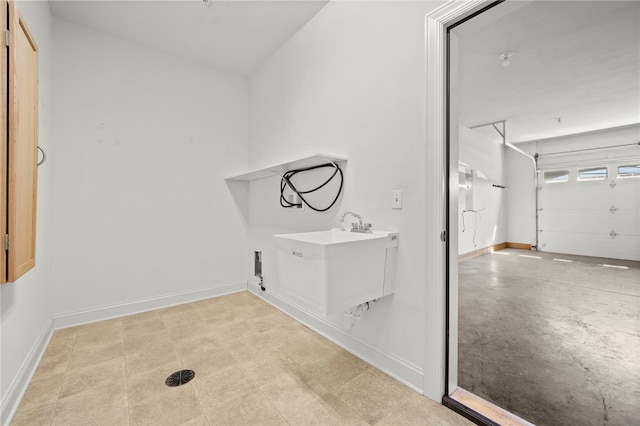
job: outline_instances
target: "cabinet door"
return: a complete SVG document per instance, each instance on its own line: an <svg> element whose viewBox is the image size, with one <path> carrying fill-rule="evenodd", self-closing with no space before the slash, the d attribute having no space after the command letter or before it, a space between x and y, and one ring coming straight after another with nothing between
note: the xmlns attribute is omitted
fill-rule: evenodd
<svg viewBox="0 0 640 426"><path fill-rule="evenodd" d="M6 283L7 277L7 254L4 248L4 239L7 232L6 226L7 224L6 209L7 203L7 195L6 191L7 185L7 128L8 124L7 119L7 101L8 77L7 73L8 55L8 48L3 48L0 57L0 284ZM4 23L5 27L0 27L0 46L7 46L6 34L7 12L7 4L6 0L0 1L0 22Z"/></svg>
<svg viewBox="0 0 640 426"><path fill-rule="evenodd" d="M9 1L9 27L10 31L9 62L9 87L8 190L8 206L7 210L9 243L8 258L8 281L14 281L35 266L36 242L37 163L38 127L38 51L37 46L22 17L16 9L14 3Z"/></svg>

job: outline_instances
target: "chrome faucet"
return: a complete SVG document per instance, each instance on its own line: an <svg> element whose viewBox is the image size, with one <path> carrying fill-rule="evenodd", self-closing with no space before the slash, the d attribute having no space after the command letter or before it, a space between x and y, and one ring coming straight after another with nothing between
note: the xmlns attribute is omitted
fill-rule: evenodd
<svg viewBox="0 0 640 426"><path fill-rule="evenodd" d="M345 216L350 215L358 219L358 224L352 223L352 227L350 231L352 232L371 233L371 224L367 223L363 224L362 217L355 213L347 211L347 212L342 213L341 218L341 223L344 223Z"/></svg>

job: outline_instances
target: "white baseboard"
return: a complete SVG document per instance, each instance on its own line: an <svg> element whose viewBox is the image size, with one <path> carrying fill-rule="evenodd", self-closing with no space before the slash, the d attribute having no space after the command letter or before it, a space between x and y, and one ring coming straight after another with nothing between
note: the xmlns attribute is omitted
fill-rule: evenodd
<svg viewBox="0 0 640 426"><path fill-rule="evenodd" d="M424 377L424 372L421 368L406 361L392 354L381 351L350 335L342 329L330 323L324 318L297 306L286 299L268 290L263 293L257 285L249 284L248 290L293 318L307 326L334 343L366 362L382 371L419 393L423 395Z"/></svg>
<svg viewBox="0 0 640 426"><path fill-rule="evenodd" d="M148 311L224 295L247 290L247 281L242 283L230 284L171 294L113 305L100 307L88 310L81 311L57 315L53 316L53 327L55 330L131 315Z"/></svg>
<svg viewBox="0 0 640 426"><path fill-rule="evenodd" d="M53 321L49 319L21 366L19 370L15 375L5 395L2 399L0 406L0 425L8 425L15 414L22 399L46 349L53 333Z"/></svg>

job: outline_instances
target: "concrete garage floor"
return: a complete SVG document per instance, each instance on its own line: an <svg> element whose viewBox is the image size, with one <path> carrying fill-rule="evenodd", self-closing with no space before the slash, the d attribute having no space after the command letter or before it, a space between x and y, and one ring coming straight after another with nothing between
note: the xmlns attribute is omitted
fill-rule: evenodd
<svg viewBox="0 0 640 426"><path fill-rule="evenodd" d="M538 425L640 425L640 262L626 261L508 249L459 262L459 386ZM606 264L620 266L628 269L601 266Z"/></svg>

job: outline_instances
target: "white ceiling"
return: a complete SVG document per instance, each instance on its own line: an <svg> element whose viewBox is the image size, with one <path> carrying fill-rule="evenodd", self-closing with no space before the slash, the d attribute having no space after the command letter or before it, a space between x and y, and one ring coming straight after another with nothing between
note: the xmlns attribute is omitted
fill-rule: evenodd
<svg viewBox="0 0 640 426"><path fill-rule="evenodd" d="M509 0L455 28L453 32L459 39L459 122L467 127L506 119L508 140L514 143L631 124L640 122L640 1L513 1ZM55 16L220 69L248 76L314 16L329 1L301 0L211 0L211 6L206 6L199 0L150 1L50 0L51 10ZM506 50L514 52L510 67L503 67L499 55Z"/></svg>
<svg viewBox="0 0 640 426"><path fill-rule="evenodd" d="M507 1L452 30L459 40L459 80L457 86L459 105L459 124L468 127L501 120L507 120L507 141L515 143L632 124L640 122L640 1ZM514 52L508 67L503 66L499 56L504 51Z"/></svg>
<svg viewBox="0 0 640 426"><path fill-rule="evenodd" d="M311 19L328 1L304 0L291 1L275 0L213 0L206 6L201 0L149 1L86 0L78 1L50 0L50 7L54 16L82 25L93 28L105 33L196 61L216 68L245 76L249 75Z"/></svg>

